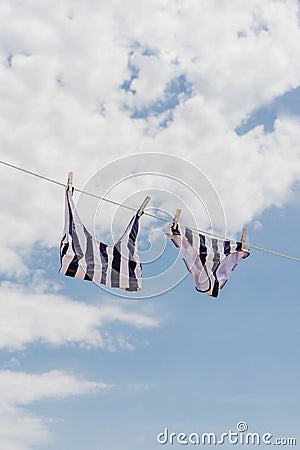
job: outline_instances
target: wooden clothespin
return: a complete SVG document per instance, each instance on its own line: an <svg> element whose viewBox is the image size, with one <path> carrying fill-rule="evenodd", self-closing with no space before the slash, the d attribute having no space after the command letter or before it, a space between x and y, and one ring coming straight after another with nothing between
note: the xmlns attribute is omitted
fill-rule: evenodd
<svg viewBox="0 0 300 450"><path fill-rule="evenodd" d="M73 172L69 172L68 174L67 185L67 191L71 193L72 196L73 194L74 189L73 186Z"/></svg>
<svg viewBox="0 0 300 450"><path fill-rule="evenodd" d="M138 217L141 217L142 213L143 214L146 207L151 199L151 197L147 196L144 200L137 212Z"/></svg>
<svg viewBox="0 0 300 450"><path fill-rule="evenodd" d="M173 222L172 228L177 228L179 218L180 218L181 213L181 209L177 209L174 217Z"/></svg>
<svg viewBox="0 0 300 450"><path fill-rule="evenodd" d="M244 227L243 226L241 240L242 245L242 249L248 249L248 247L246 243L246 241L247 229Z"/></svg>

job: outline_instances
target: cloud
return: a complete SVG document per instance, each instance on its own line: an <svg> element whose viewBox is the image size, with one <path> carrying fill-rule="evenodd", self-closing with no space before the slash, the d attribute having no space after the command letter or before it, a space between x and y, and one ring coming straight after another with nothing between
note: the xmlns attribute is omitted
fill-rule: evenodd
<svg viewBox="0 0 300 450"><path fill-rule="evenodd" d="M20 372L13 372L8 370L6 371L0 371L0 376L1 400L4 404L13 405L25 405L41 399L50 398L62 399L70 395L90 393L94 393L101 389L109 387L109 385L87 381L83 381L73 376L60 371L54 370L50 372L42 374L31 374Z"/></svg>
<svg viewBox="0 0 300 450"><path fill-rule="evenodd" d="M11 350L19 350L34 342L38 341L55 346L76 343L89 347L96 347L111 350L118 348L133 348L125 335L120 332L114 336L107 331L107 327L114 322L139 329L158 327L158 321L155 317L141 312L133 311L131 305L121 306L116 304L110 305L96 306L72 300L56 293L45 293L40 286L33 291L31 287L26 288L14 283L3 282L0 286L0 306L1 310L0 325L1 332L0 341L0 348L7 348Z"/></svg>
<svg viewBox="0 0 300 450"><path fill-rule="evenodd" d="M282 116L275 121L273 133L265 133L262 126L258 126L241 137L231 131L222 134L222 138L212 144L207 137L203 136L196 122L196 115L190 113L190 132L199 137L198 151L201 169L208 177L222 201L228 229L230 234L234 233L246 223L254 219L272 205L279 206L290 197L295 182L300 175L299 134L300 119L296 117L288 116ZM189 139L187 130L176 141L186 150L188 155L193 154L193 144ZM175 137L170 131L166 130L163 137L162 148L172 148ZM186 130L182 123L187 115L181 115L176 124L181 124L181 128ZM192 209L197 210L197 205L195 201L191 205ZM199 121L206 114L203 112ZM192 98L189 102L196 101ZM189 104L184 107L189 108Z"/></svg>
<svg viewBox="0 0 300 450"><path fill-rule="evenodd" d="M102 390L110 388L107 384L84 380L70 374L56 370L40 374L32 374L21 372L6 371L0 371L0 387L1 395L0 418L0 447L7 450L28 450L37 445L42 444L51 440L51 424L53 419L45 418L33 413L28 409L28 405L38 400L53 399L58 400L75 395L92 394L98 393Z"/></svg>
<svg viewBox="0 0 300 450"><path fill-rule="evenodd" d="M148 151L168 153L182 157L195 164L207 175L222 199L229 233L234 234L247 222L254 220L268 207L283 203L291 194L294 184L300 177L298 120L291 116L279 114L273 131L267 135L260 126L239 137L236 128L265 104L297 87L300 82L300 50L299 5L296 0L251 0L218 3L210 0L186 2L169 0L148 2L142 6L138 0L130 0L125 10L120 1L79 3L64 0L58 5L44 1L43 9L34 2L4 2L0 50L0 104L3 109L0 118L0 157L63 182L69 170L74 169L76 187L82 187L96 171L117 157ZM2 228L1 253L7 255L1 262L0 271L7 276L13 271L21 277L27 269L24 258L36 243L48 248L56 246L61 236L63 216L63 189L1 166L0 188L6 195L1 197L0 217ZM161 181L154 178L131 181L125 190L111 190L110 197L118 201L124 201L124 193L140 189L145 185L160 187ZM183 193L182 187L165 183L162 188L185 198L186 205L194 212L201 208L200 202ZM160 196L153 195L153 204L174 210L174 201L160 202ZM199 218L201 229L209 226L201 211ZM167 167L156 165L156 170L164 171Z"/></svg>
<svg viewBox="0 0 300 450"><path fill-rule="evenodd" d="M16 278L28 275L29 271L28 268L23 259L16 249L12 249L5 245L4 245L1 252L2 256L0 262L0 273L4 273L9 274L13 273Z"/></svg>

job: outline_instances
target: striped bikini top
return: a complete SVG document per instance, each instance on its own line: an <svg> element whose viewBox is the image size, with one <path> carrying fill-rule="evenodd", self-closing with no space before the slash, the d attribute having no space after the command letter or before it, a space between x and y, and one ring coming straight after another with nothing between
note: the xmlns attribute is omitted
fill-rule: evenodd
<svg viewBox="0 0 300 450"><path fill-rule="evenodd" d="M95 282L95 283L131 291L136 291L141 290L141 284L142 268L136 248L136 244L139 226L139 219L142 214L138 212L131 219L124 233L118 241L113 245L108 245L101 242L89 233L87 229L83 224L76 209L71 193L66 189L65 208L65 221L64 234L61 241L60 248L61 267L59 271L60 274Z"/></svg>

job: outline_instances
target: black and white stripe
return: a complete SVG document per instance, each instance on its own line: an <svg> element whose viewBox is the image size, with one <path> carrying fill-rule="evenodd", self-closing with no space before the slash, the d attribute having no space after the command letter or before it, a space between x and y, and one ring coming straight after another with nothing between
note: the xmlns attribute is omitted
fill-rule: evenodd
<svg viewBox="0 0 300 450"><path fill-rule="evenodd" d="M175 230L171 225L168 230L167 235L179 250L192 279L196 289L213 297L217 297L220 289L225 285L235 267L250 254L249 249L242 249L242 243L214 238L194 231L186 227L180 228L178 224Z"/></svg>
<svg viewBox="0 0 300 450"><path fill-rule="evenodd" d="M91 235L82 223L77 212L71 193L67 189L66 193L65 210L65 228L60 247L61 267L59 272L63 275L69 276L91 281L108 286L133 291L137 291L141 289L141 282L142 270L138 255L136 248L136 243L141 213L137 213L131 220L121 238L117 241L115 245L107 245L101 242Z"/></svg>

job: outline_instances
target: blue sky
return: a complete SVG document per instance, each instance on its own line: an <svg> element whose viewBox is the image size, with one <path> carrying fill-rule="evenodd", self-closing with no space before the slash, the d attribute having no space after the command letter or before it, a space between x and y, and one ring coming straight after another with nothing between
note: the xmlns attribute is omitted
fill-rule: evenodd
<svg viewBox="0 0 300 450"><path fill-rule="evenodd" d="M209 214L215 231L239 239L243 225L248 229L247 240L252 244L299 258L300 178L299 126L300 46L299 5L297 1L252 0L218 5L206 0L200 2L156 1L143 3L131 0L124 11L118 1L80 4L63 0L59 6L47 1L42 6L32 2L5 2L1 26L0 51L0 159L64 183L69 170L75 172L75 186L135 207L148 193L152 196L149 212L171 217L177 207L182 207L182 223L209 229ZM167 428L172 432L219 433L235 430L237 421L246 421L250 431L300 439L299 422L299 263L255 250L237 268L217 300L196 292L188 275L177 285L178 277L186 275L184 263L179 260L176 273L171 267L178 252L164 236L165 223L142 216L139 239L142 260L154 254L154 262L142 264L145 292L152 286L154 295L147 298L110 293L97 285L59 275L59 243L63 227L64 195L63 188L0 165L2 231L0 269L0 399L0 447L9 450L153 449L163 447L156 442L157 434ZM76 194L79 211L100 239L110 240L111 225L115 237L122 232L132 213ZM166 271L158 282L150 278ZM142 253L151 244L153 253Z"/></svg>
<svg viewBox="0 0 300 450"><path fill-rule="evenodd" d="M24 352L1 352L3 365L15 357L24 371L47 372L55 367L67 372L77 373L85 379L99 380L115 386L102 393L64 400L39 401L30 405L30 410L39 415L63 419L52 424L56 439L41 448L68 448L81 449L84 445L93 448L159 448L155 441L157 433L166 427L175 432L224 432L235 427L237 420L245 420L252 432L270 432L278 437L297 437L299 417L298 410L298 380L299 376L298 347L299 336L298 317L299 308L296 286L298 263L253 251L250 257L239 266L217 300L197 293L188 278L170 292L154 298L140 301L148 303L162 320L162 326L157 330L139 332L134 351L120 350L112 352L68 346L60 348L34 343ZM258 231L249 226L249 234L253 243L297 255L297 247L294 242L299 220L299 201L279 209L273 208L261 217L262 229ZM101 302L103 291L89 283L65 279L64 292L74 299L91 303ZM48 259L54 268L58 265L57 253ZM130 332L127 327L110 327L111 332L117 331ZM57 281L58 275L50 272L51 280ZM112 295L108 300L121 302ZM172 254L172 246L166 250ZM147 265L143 271L147 277Z"/></svg>

